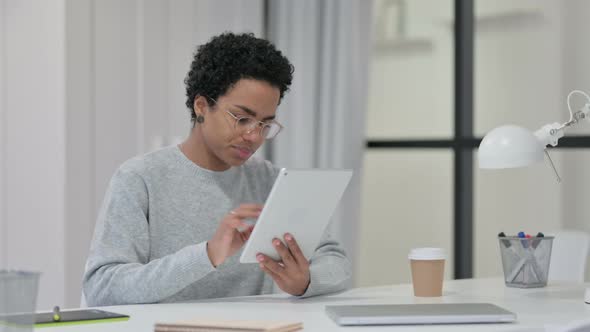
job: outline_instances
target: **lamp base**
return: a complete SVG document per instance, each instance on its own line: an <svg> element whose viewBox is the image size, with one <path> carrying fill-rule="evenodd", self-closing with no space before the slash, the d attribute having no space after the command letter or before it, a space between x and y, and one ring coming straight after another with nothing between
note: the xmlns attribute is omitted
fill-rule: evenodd
<svg viewBox="0 0 590 332"><path fill-rule="evenodd" d="M584 301L586 304L590 304L590 287L586 289L585 294Z"/></svg>

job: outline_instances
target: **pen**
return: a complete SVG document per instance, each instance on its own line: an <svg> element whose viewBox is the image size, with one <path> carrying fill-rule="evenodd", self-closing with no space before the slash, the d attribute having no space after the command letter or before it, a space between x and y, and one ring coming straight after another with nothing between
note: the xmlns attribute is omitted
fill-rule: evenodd
<svg viewBox="0 0 590 332"><path fill-rule="evenodd" d="M544 237L544 234L542 232L538 232L536 236L536 240L533 240L532 245L535 250L540 243L542 239L539 239Z"/></svg>
<svg viewBox="0 0 590 332"><path fill-rule="evenodd" d="M507 239L501 239L501 241L506 248L512 247L511 246L511 244L509 240ZM498 235L499 238L505 238L506 236L504 232L500 232Z"/></svg>
<svg viewBox="0 0 590 332"><path fill-rule="evenodd" d="M526 234L522 231L517 234L517 236L522 240L520 241L524 249L528 248L528 241L526 237Z"/></svg>
<svg viewBox="0 0 590 332"><path fill-rule="evenodd" d="M59 306L55 306L53 309L53 320L57 322L58 320L59 322L61 318L60 315L60 310Z"/></svg>

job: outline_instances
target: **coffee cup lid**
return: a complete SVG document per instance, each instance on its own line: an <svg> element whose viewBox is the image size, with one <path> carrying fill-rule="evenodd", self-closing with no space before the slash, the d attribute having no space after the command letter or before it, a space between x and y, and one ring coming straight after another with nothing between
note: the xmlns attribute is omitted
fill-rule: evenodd
<svg viewBox="0 0 590 332"><path fill-rule="evenodd" d="M408 256L408 259L413 260L437 260L446 259L445 251L441 248L416 248L411 250Z"/></svg>

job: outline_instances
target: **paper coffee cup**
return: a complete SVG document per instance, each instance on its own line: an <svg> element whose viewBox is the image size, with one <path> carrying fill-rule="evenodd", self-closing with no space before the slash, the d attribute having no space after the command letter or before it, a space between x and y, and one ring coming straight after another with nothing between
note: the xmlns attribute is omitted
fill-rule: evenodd
<svg viewBox="0 0 590 332"><path fill-rule="evenodd" d="M420 297L433 297L442 296L442 291L444 271L444 263L446 258L446 254L442 248L415 248L417 249L412 249L408 256L410 261L412 277L412 282L414 290L414 295Z"/></svg>

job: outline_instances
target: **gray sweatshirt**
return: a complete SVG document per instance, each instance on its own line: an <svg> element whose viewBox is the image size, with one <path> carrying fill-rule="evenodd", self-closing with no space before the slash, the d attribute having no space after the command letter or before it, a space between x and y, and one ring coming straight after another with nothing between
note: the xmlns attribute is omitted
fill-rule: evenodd
<svg viewBox="0 0 590 332"><path fill-rule="evenodd" d="M206 170L193 163L174 145L125 162L117 171L110 182L99 214L83 281L83 289L88 305L95 306L141 303L178 302L209 298L266 294L275 292L272 279L259 269L258 264L239 264L240 251L217 267L213 267L207 255L206 242L212 237L224 215L243 203L264 203L279 171L271 163L252 158L243 165L221 172ZM348 286L351 273L350 263L342 247L326 233L310 261L310 284L303 298L341 290Z"/></svg>

